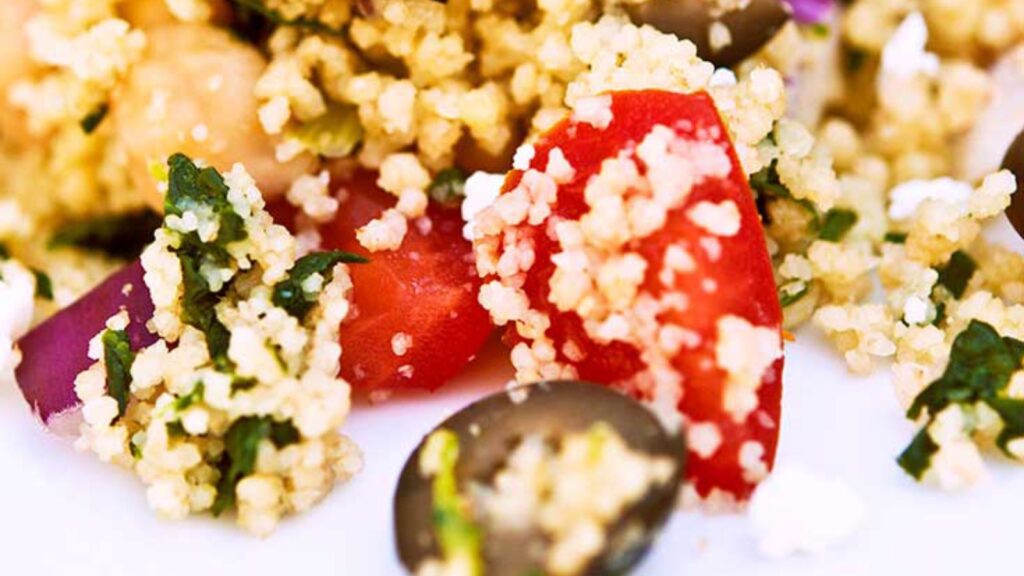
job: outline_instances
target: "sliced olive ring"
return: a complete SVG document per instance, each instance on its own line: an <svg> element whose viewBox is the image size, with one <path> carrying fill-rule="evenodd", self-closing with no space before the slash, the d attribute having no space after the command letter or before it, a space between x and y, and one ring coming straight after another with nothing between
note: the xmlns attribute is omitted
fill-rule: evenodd
<svg viewBox="0 0 1024 576"><path fill-rule="evenodd" d="M450 417L435 430L453 432L458 438L459 453L454 472L459 491L464 494L471 485L487 485L505 465L510 455L524 438L537 436L555 440L586 432L598 424L606 425L620 437L630 451L671 462L672 473L667 482L651 484L645 495L626 507L618 519L606 527L605 547L579 572L588 576L624 573L643 557L674 507L682 477L686 451L682 432L668 432L648 408L621 393L598 385L572 381L557 381L523 386L482 399ZM435 530L432 479L422 474L420 456L430 435L412 453L405 466L394 496L394 517L397 549L402 562L413 574L427 560L440 558L441 554ZM542 558L526 553L540 536L485 534L482 543L482 573L488 576L519 576L542 572Z"/></svg>
<svg viewBox="0 0 1024 576"><path fill-rule="evenodd" d="M1002 162L1002 168L1010 171L1015 175L1017 184L1017 191L1011 195L1011 202L1006 210L1006 214L1016 232L1024 239L1024 192L1021 191L1024 187L1024 130L1016 138L1009 148Z"/></svg>
<svg viewBox="0 0 1024 576"><path fill-rule="evenodd" d="M638 25L646 24L666 33L670 33L695 43L700 57L720 67L732 66L757 52L792 18L790 6L782 0L751 0L746 6L717 15L712 0L648 0L639 4L631 4L626 8L631 18ZM720 23L729 33L728 42L723 46L716 46L713 37L715 23Z"/></svg>

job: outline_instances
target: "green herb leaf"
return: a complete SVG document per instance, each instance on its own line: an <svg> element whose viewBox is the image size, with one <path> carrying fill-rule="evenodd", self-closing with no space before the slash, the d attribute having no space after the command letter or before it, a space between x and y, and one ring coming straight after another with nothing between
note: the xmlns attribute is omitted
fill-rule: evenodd
<svg viewBox="0 0 1024 576"><path fill-rule="evenodd" d="M364 129L359 118L358 111L355 106L331 103L326 113L312 120L300 124L288 130L288 136L302 143L306 149L326 158L342 158L350 155L362 141L364 136Z"/></svg>
<svg viewBox="0 0 1024 576"><path fill-rule="evenodd" d="M944 267L938 269L938 283L946 288L954 298L959 299L964 293L977 268L975 261L966 253L958 250L952 254L951 258Z"/></svg>
<svg viewBox="0 0 1024 576"><path fill-rule="evenodd" d="M985 402L999 415L1003 422L1003 428L995 441L997 445L1008 457L1017 458L1008 448L1008 444L1013 440L1024 437L1024 400L1007 398L993 398Z"/></svg>
<svg viewBox="0 0 1024 576"><path fill-rule="evenodd" d="M216 315L216 305L219 301L219 296L211 291L205 279L201 276L196 258L188 254L178 253L182 273L183 289L182 320L205 334L210 357L216 362L225 362L230 338L230 333Z"/></svg>
<svg viewBox="0 0 1024 576"><path fill-rule="evenodd" d="M934 442L928 433L926 427L918 432L910 444L900 455L897 460L898 465L919 481L930 466L932 457L939 450L939 446Z"/></svg>
<svg viewBox="0 0 1024 576"><path fill-rule="evenodd" d="M936 303L936 315L932 322L932 325L936 326L940 326L946 317L946 303L941 301Z"/></svg>
<svg viewBox="0 0 1024 576"><path fill-rule="evenodd" d="M228 188L221 175L213 168L199 168L183 154L175 154L168 161L168 192L165 198L165 211L167 215L181 216L187 212L217 218L218 232L216 238L205 243L196 232L185 233L176 252L181 267L184 291L182 319L205 334L211 357L220 368L228 364L226 355L230 334L217 317L215 307L223 290L214 293L200 271L205 262L219 267L229 265L231 258L225 246L247 238L243 219L234 210L227 198Z"/></svg>
<svg viewBox="0 0 1024 576"><path fill-rule="evenodd" d="M203 401L205 394L205 385L203 381L197 382L192 391L188 394L180 397L176 399L173 405L176 412L183 411Z"/></svg>
<svg viewBox="0 0 1024 576"><path fill-rule="evenodd" d="M248 12L247 19L253 24L261 18L264 22L260 27L266 27L267 23L279 26L291 26L308 30L314 32L330 35L340 36L343 31L327 25L317 20L305 17L289 19L278 12L266 6L264 0L231 0L238 11ZM258 15L259 19L254 18Z"/></svg>
<svg viewBox="0 0 1024 576"><path fill-rule="evenodd" d="M1021 367L1021 360L1024 356L1024 342L1007 337L1001 337L991 325L973 319L966 329L957 335L953 343L948 364L941 378L932 383L916 397L906 415L912 419L917 419L925 408L933 417L951 404L959 402L969 403L996 398L996 394L1006 387L1013 373Z"/></svg>
<svg viewBox="0 0 1024 576"><path fill-rule="evenodd" d="M48 244L49 248L70 247L99 252L115 258L126 260L132 260L138 257L146 246L153 240L154 231L161 226L162 218L151 210L146 209L124 214L105 216L71 222L61 227L54 235Z"/></svg>
<svg viewBox="0 0 1024 576"><path fill-rule="evenodd" d="M884 237L884 242L888 243L899 244L904 244L906 241L908 235L906 233L898 232L887 232Z"/></svg>
<svg viewBox="0 0 1024 576"><path fill-rule="evenodd" d="M819 236L823 240L834 242L840 241L858 221L858 216L855 211L839 208L833 208L826 213Z"/></svg>
<svg viewBox="0 0 1024 576"><path fill-rule="evenodd" d="M236 487L241 480L254 472L260 443L263 439L269 439L280 449L299 441L300 437L296 428L289 422L277 422L269 417L253 417L249 416L235 421L227 431L224 438L225 452L220 464L221 472L217 496L211 511L216 517L235 505L236 499Z"/></svg>
<svg viewBox="0 0 1024 576"><path fill-rule="evenodd" d="M828 37L830 32L830 28L827 24L821 23L814 23L810 28L811 33L815 36L823 39Z"/></svg>
<svg viewBox="0 0 1024 576"><path fill-rule="evenodd" d="M780 306L784 308L794 304L804 298L810 292L810 287L808 284L804 284L802 288L795 292L784 290L779 291Z"/></svg>
<svg viewBox="0 0 1024 576"><path fill-rule="evenodd" d="M218 236L211 242L202 242L195 232L188 234L185 239L190 248L203 252L212 252L203 256L216 256L216 260L225 261L228 257L220 249L229 244L247 238L243 219L234 210L227 198L228 188L223 178L214 168L208 167L201 169L183 154L176 153L168 161L168 189L164 206L166 215L182 216L186 212L193 212L198 216L210 214L218 221Z"/></svg>
<svg viewBox="0 0 1024 576"><path fill-rule="evenodd" d="M443 204L451 204L459 202L465 197L465 191L464 189L467 176L462 170L456 167L452 167L443 170L438 173L428 189L429 196L436 202Z"/></svg>
<svg viewBox="0 0 1024 576"><path fill-rule="evenodd" d="M106 117L109 111L109 104L103 103L94 110L80 120L79 124L81 129L85 134L89 134L93 133Z"/></svg>
<svg viewBox="0 0 1024 576"><path fill-rule="evenodd" d="M52 301L54 297L51 278L44 272L37 269L30 269L36 280L36 289L35 293L36 297Z"/></svg>
<svg viewBox="0 0 1024 576"><path fill-rule="evenodd" d="M845 68L850 73L855 73L861 70L869 60L869 56L866 52L856 49L848 49L845 56Z"/></svg>
<svg viewBox="0 0 1024 576"><path fill-rule="evenodd" d="M108 394L117 401L119 409L119 417L124 415L128 405L130 384L132 380L130 371L135 359L135 355L131 348L129 337L124 330L108 330L101 335L106 371L106 381Z"/></svg>
<svg viewBox="0 0 1024 576"><path fill-rule="evenodd" d="M4 244L0 242L0 260L5 260L10 259L11 255L8 247Z"/></svg>
<svg viewBox="0 0 1024 576"><path fill-rule="evenodd" d="M339 251L328 251L309 254L299 259L290 272L288 278L277 284L274 288L272 300L275 305L286 310L289 314L302 320L316 303L317 294L309 294L304 291L302 285L312 275L318 273L324 276L324 282L329 281L334 266L340 263L367 263L368 259L355 254Z"/></svg>
<svg viewBox="0 0 1024 576"><path fill-rule="evenodd" d="M757 206L764 222L770 223L767 210L767 202L783 199L795 202L812 216L812 229L817 230L820 226L820 217L817 210L809 200L795 198L787 186L783 184L777 170L778 160L774 158L770 164L751 176L749 182L752 189L757 195Z"/></svg>

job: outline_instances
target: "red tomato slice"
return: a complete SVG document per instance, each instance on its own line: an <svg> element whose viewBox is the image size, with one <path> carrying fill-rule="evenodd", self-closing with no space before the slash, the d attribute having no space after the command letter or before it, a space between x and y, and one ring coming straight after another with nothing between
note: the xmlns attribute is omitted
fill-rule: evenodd
<svg viewBox="0 0 1024 576"><path fill-rule="evenodd" d="M367 256L371 263L351 266L355 317L345 321L340 332L342 374L357 390L378 394L409 388L435 390L459 373L478 352L493 329L487 314L478 304L476 296L480 282L473 268L471 245L461 234L463 222L457 210L431 205L426 217L430 227L411 224L403 244L395 251L368 253L356 240L355 231L395 204L395 198L376 187L376 173L361 172L340 186L347 191L347 198L340 207L336 219L320 228L323 249L338 249ZM408 347L402 355L397 354L393 343L396 336Z"/></svg>
<svg viewBox="0 0 1024 576"><path fill-rule="evenodd" d="M637 191L645 184L653 188L654 169L638 156L640 145L656 126L669 129L672 143L687 159L678 169L702 171L701 164L715 161L699 151L717 150L717 168L696 181L688 195L668 208L664 226L652 233L640 233L611 253L640 255L647 265L638 288L647 301L684 302L676 307L659 308L654 322L658 328L673 325L688 342L666 356L669 372L682 392L677 407L688 424L691 439L687 478L703 498L717 490L742 501L773 465L779 430L781 391L781 312L762 228L749 185L711 98L703 93L688 95L657 91L612 93L604 111L598 109L589 123L570 117L553 128L537 141L530 171L548 171L550 153L558 148L575 173L561 178L549 218L520 219L512 226L506 218L500 232L495 235L493 222L502 198L477 221L493 223L478 225L477 258L491 250L505 256L514 237L533 247L533 262L526 271L498 280L506 288L522 289L532 310L548 315L551 324L545 335L557 353L555 363L569 365L581 379L618 386L646 399L653 398L651 346L638 346L638 340L598 337L585 326L578 309L552 304L552 278L557 268L555 255L566 250L554 230L557 221L579 222L591 209L584 191L608 158L632 159L640 175ZM738 369L726 370L716 356L721 334L743 353L729 355L741 366L748 357L759 369L748 379L745 409L727 408L728 398L735 398ZM690 263L669 277L662 275L670 245L686 253ZM508 176L501 196L528 188L524 171L514 171ZM536 338L512 325L505 340L533 344ZM500 277L486 263L480 267L489 283ZM752 327L761 338L748 339ZM736 209L717 210L730 203ZM605 223L612 227L626 220Z"/></svg>

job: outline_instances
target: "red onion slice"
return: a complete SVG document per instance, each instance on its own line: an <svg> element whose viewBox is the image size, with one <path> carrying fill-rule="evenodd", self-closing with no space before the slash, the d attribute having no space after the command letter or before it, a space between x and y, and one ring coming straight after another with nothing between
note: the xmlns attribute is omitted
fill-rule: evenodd
<svg viewBox="0 0 1024 576"><path fill-rule="evenodd" d="M136 261L119 271L83 297L31 331L18 342L24 358L16 371L16 378L26 400L42 421L53 430L62 416L80 405L74 389L74 378L93 363L87 355L89 341L105 328L106 321L122 309L128 310L131 321L127 330L133 349L139 349L155 342L157 338L146 329L145 324L153 316L153 304L143 279L144 272L140 262Z"/></svg>

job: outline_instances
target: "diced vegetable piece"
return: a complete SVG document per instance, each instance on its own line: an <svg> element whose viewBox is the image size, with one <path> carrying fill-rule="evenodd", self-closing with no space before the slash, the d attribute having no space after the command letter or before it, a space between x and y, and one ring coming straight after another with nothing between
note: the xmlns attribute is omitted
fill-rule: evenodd
<svg viewBox="0 0 1024 576"><path fill-rule="evenodd" d="M515 171L507 178L502 195L478 221L500 218L500 231L475 240L478 255L495 249L495 271L485 282L501 282L501 290L525 294L530 310L550 320L539 349L529 349L530 362L546 362L544 350L550 350L557 364L569 366L581 379L622 387L669 410L678 396L677 408L691 425L697 425L701 442L691 444L687 476L702 497L716 490L744 500L772 467L779 433L782 376L781 331L782 316L764 236L750 188L711 98L703 93L688 95L657 91L611 93L607 113L590 111L585 122L574 116L557 125L537 141L530 172ZM689 174L693 185L683 198L667 206L664 224L652 232L637 233L624 212L585 229L584 220L597 213L593 207L607 190L590 186L611 159L632 160L637 167L622 196L623 202L674 194L673 186L690 186L686 178L673 180L672 175ZM640 334L643 312L637 308L627 309L625 322L608 324L606 336L597 336L597 326L612 316L599 312L615 292L614 284L595 272L614 258L643 259L643 275L636 288L648 309L655 307L656 342ZM540 191L546 189L541 173L565 172L565 168L549 170L551 159L561 156L572 170L571 179L562 179L547 217L510 224L502 213L517 217L512 204L529 174ZM530 246L532 262L518 275L502 276L498 264L511 246ZM567 246L558 235L558 222L579 224L588 268L577 272L576 233L566 233ZM647 148L642 160L638 152L657 128L671 155L652 159ZM609 238L617 230L630 230L627 242L610 250L595 247L606 231ZM536 328L525 333L513 323L507 335L511 343L537 344ZM554 281L558 272L566 279L589 275L590 286L574 300L573 284ZM665 160L658 177L647 161ZM653 352L660 354L657 367L650 360ZM596 309L579 304L594 301Z"/></svg>
<svg viewBox="0 0 1024 576"><path fill-rule="evenodd" d="M493 329L487 314L476 301L480 281L473 268L470 244L460 235L463 223L457 209L431 205L425 218L411 223L403 244L397 250L369 253L356 240L355 231L395 204L395 198L376 187L376 174L361 172L342 184L347 194L335 220L320 227L323 250L338 250L366 257L370 262L352 267L354 315L342 325L340 340L343 347L342 374L357 390L383 392L403 388L435 390L459 373L478 352ZM271 209L282 222L288 224L293 209L279 204Z"/></svg>
<svg viewBox="0 0 1024 576"><path fill-rule="evenodd" d="M144 283L141 263L135 261L111 277L80 299L28 333L18 344L23 354L23 359L16 372L17 380L25 398L45 424L49 424L54 416L74 408L79 404L73 385L75 377L93 363L87 356L89 341L104 329L106 321L122 309L127 310L131 321L125 333L133 351L154 343L156 339L144 326L154 313L149 293Z"/></svg>

